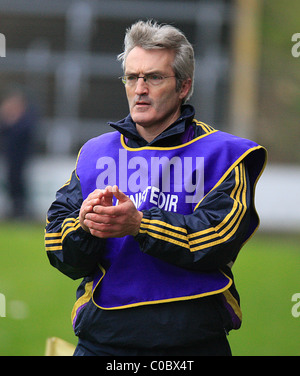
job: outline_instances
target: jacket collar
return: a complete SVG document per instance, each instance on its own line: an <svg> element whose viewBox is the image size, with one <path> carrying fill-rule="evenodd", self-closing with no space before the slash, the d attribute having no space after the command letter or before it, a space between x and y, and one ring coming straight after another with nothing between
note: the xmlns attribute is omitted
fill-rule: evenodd
<svg viewBox="0 0 300 376"><path fill-rule="evenodd" d="M181 116L172 124L151 142L149 143L140 136L136 129L136 125L133 121L130 114L125 118L117 122L109 122L108 124L125 136L127 139L132 140L140 146L149 146L162 140L168 137L179 135L183 134L187 128L191 123L194 117L195 113L193 106L189 105L183 105L181 109Z"/></svg>

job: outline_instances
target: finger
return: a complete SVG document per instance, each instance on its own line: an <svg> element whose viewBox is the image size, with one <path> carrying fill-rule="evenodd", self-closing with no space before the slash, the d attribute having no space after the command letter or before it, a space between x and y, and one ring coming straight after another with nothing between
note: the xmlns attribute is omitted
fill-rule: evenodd
<svg viewBox="0 0 300 376"><path fill-rule="evenodd" d="M104 191L104 193L109 193L113 191L113 187L109 185L109 186L106 187Z"/></svg>
<svg viewBox="0 0 300 376"><path fill-rule="evenodd" d="M87 213L87 209L88 211L90 207L92 211L92 207L86 206L82 206L79 213L79 221L81 226L85 231L89 232L89 228L84 224L85 217Z"/></svg>
<svg viewBox="0 0 300 376"><path fill-rule="evenodd" d="M121 237L125 236L118 227L114 226L103 225L99 225L99 227L97 228L92 228L90 229L90 233L94 236L101 238L112 238Z"/></svg>
<svg viewBox="0 0 300 376"><path fill-rule="evenodd" d="M99 238L103 239L112 238L113 236L113 234L109 232L105 232L92 229L90 231L91 235L92 235Z"/></svg>
<svg viewBox="0 0 300 376"><path fill-rule="evenodd" d="M101 224L114 224L117 222L117 218L116 216L100 215L93 212L91 213L87 213L85 217L86 220L96 223Z"/></svg>
<svg viewBox="0 0 300 376"><path fill-rule="evenodd" d="M90 193L86 199L87 200L95 199L100 198L102 197L105 191L104 189L97 189L95 190L91 193Z"/></svg>
<svg viewBox="0 0 300 376"><path fill-rule="evenodd" d="M93 212L93 208L94 206L99 204L98 200L93 200L89 201L84 201L81 207L79 217L83 219L84 219L87 213Z"/></svg>
<svg viewBox="0 0 300 376"><path fill-rule="evenodd" d="M112 188L111 186L107 186L105 190L101 199L101 205L106 206L112 206L113 204L113 197Z"/></svg>
<svg viewBox="0 0 300 376"><path fill-rule="evenodd" d="M114 185L116 186L113 186L112 191L117 200L121 201L125 201L129 199L129 197L120 190L119 190L118 186Z"/></svg>
<svg viewBox="0 0 300 376"><path fill-rule="evenodd" d="M95 205L93 208L93 212L102 216L111 216L111 217L120 215L120 211L117 206L111 206Z"/></svg>
<svg viewBox="0 0 300 376"><path fill-rule="evenodd" d="M88 220L84 220L84 225L89 228L90 233L95 236L103 238L114 237L114 233L115 234L119 232L119 226L115 224L111 224L97 223L93 221Z"/></svg>
<svg viewBox="0 0 300 376"><path fill-rule="evenodd" d="M96 206L94 205L99 205L102 199L103 194L101 191L100 193L91 195L89 196L83 201L82 206L83 210L87 211L86 210L86 208Z"/></svg>

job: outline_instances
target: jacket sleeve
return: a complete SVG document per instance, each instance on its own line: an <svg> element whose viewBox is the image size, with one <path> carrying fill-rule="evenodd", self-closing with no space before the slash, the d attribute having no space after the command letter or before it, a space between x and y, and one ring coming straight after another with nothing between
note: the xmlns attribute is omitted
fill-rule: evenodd
<svg viewBox="0 0 300 376"><path fill-rule="evenodd" d="M148 254L178 266L201 271L213 270L224 267L235 259L243 243L250 221L250 207L252 197L248 174L244 163L240 162L222 183L207 194L192 214L188 215L183 215L176 213L163 211L155 207L143 212L143 218L139 233L136 237L142 251Z"/></svg>
<svg viewBox="0 0 300 376"><path fill-rule="evenodd" d="M56 195L56 199L49 208L47 215L47 222L45 232L45 246L50 263L60 271L73 279L85 277L91 274L97 265L102 248L105 244L105 240L93 237L81 228L78 216L83 201L80 183L75 170L66 184L59 189Z"/></svg>

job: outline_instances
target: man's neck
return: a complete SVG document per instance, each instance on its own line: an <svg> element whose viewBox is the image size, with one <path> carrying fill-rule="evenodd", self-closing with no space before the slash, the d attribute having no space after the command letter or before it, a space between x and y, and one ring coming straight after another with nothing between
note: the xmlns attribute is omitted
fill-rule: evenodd
<svg viewBox="0 0 300 376"><path fill-rule="evenodd" d="M181 113L180 109L179 107L178 111L165 119L158 124L145 125L136 123L136 128L140 136L146 140L149 144L151 142L157 137L171 125L179 118Z"/></svg>

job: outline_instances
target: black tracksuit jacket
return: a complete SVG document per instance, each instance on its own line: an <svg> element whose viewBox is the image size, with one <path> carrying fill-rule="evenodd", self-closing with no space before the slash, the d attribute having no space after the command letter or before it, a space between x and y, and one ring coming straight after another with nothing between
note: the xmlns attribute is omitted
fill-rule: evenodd
<svg viewBox="0 0 300 376"><path fill-rule="evenodd" d="M75 326L75 333L81 340L100 348L152 349L200 346L206 341L223 336L235 327L228 311L225 307L222 293L201 298L183 301L150 305L118 310L103 310L95 306L91 300L79 313ZM235 203L230 195L236 185L236 176L242 169L245 173L246 207L244 216L238 226L233 230L230 238L213 246L194 252L192 257L188 249L166 242L162 245L160 240L143 233L136 236L141 251L172 263L176 260L181 260L185 267L202 271L221 269L233 279L230 266L237 256L249 225L249 209L252 197L249 186L249 179L246 167L242 161L221 184L207 195L185 224L192 233L216 226L222 222ZM104 240L94 237L86 232L80 227L64 236L59 250L52 246L51 234L60 232L63 221L67 218L77 218L83 201L80 183L74 171L69 180L57 193L56 198L48 212L46 230L46 251L51 264L63 273L73 279L83 278L77 291L77 299L84 295L86 283L91 282L101 251L101 245ZM182 144L186 129L193 124L193 138L211 131L211 127L199 122L193 122L195 113L192 106L184 105L179 119L149 144L140 137L130 116L117 123L110 123L110 125L125 136L128 146L132 148L146 146L170 147ZM178 213L167 212L155 207L143 213L145 218L153 218L178 225ZM235 306L239 306L239 297L234 282L229 291ZM172 248L172 252L167 251Z"/></svg>

